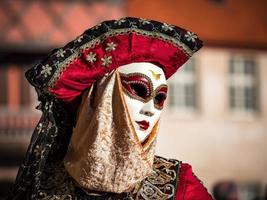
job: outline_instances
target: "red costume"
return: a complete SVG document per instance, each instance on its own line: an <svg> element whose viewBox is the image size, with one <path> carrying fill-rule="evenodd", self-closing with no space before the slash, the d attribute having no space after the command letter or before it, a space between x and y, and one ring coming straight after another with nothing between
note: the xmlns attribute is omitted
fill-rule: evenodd
<svg viewBox="0 0 267 200"><path fill-rule="evenodd" d="M203 185L199 179L194 175L192 171L192 167L188 164L182 164L179 179L179 186L176 192L176 196L175 199L178 200L212 200L212 198L210 194L208 194L207 190Z"/></svg>

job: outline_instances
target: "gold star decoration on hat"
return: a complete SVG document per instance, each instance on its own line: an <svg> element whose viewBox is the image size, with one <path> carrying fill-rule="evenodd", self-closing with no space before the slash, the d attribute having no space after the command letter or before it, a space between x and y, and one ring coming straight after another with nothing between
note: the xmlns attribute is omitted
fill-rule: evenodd
<svg viewBox="0 0 267 200"><path fill-rule="evenodd" d="M111 63L112 65L112 56L103 55L105 56L101 58L102 64L104 67L108 67Z"/></svg>
<svg viewBox="0 0 267 200"><path fill-rule="evenodd" d="M151 70L149 70L152 74L153 77L157 80L159 80L161 75L162 74L158 74Z"/></svg>
<svg viewBox="0 0 267 200"><path fill-rule="evenodd" d="M92 63L96 61L96 54L92 52L91 52L87 55L86 60L91 63Z"/></svg>
<svg viewBox="0 0 267 200"><path fill-rule="evenodd" d="M51 74L52 67L51 67L47 64L44 66L42 66L41 74L44 74L45 79L48 75L52 75Z"/></svg>
<svg viewBox="0 0 267 200"><path fill-rule="evenodd" d="M105 50L109 52L114 51L116 48L117 46L118 45L113 42L109 42L111 43L107 43L107 46Z"/></svg>
<svg viewBox="0 0 267 200"><path fill-rule="evenodd" d="M59 57L64 57L64 56L66 52L66 51L61 48L62 49L60 49L56 52L56 56Z"/></svg>

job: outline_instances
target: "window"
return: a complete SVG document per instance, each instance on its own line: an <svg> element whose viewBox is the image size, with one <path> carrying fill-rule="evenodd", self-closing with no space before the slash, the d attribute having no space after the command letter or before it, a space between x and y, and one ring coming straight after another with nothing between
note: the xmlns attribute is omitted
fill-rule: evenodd
<svg viewBox="0 0 267 200"><path fill-rule="evenodd" d="M183 66L179 69L178 73L174 74L170 79L169 84L169 106L172 108L184 109L188 110L192 110L196 109L197 105L196 98L196 73L195 60L191 59Z"/></svg>
<svg viewBox="0 0 267 200"><path fill-rule="evenodd" d="M257 73L257 67L254 59L250 57L233 57L230 61L230 85L229 89L230 97L230 108L235 111L239 111L252 112L256 111L258 108L258 96Z"/></svg>

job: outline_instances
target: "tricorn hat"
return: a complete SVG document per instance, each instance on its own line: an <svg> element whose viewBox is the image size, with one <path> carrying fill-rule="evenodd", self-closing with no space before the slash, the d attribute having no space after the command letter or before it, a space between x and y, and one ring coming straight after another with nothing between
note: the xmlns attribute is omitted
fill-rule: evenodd
<svg viewBox="0 0 267 200"><path fill-rule="evenodd" d="M118 67L127 64L135 62L150 62L161 67L163 70L167 79L175 73L179 67L183 65L194 53L202 47L202 41L198 39L197 35L191 32L176 26L151 20L128 17L117 20L112 20L103 22L89 29L76 39L72 41L62 48L54 50L49 56L26 73L28 80L37 88L48 91L59 99L67 103L71 102L77 97L87 88L88 88L97 80Z"/></svg>

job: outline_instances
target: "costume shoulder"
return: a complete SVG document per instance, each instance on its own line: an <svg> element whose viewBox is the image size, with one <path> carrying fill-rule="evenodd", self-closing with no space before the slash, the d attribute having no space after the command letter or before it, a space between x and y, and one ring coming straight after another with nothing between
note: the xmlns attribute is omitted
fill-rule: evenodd
<svg viewBox="0 0 267 200"><path fill-rule="evenodd" d="M181 163L180 161L173 159L167 159L159 156L155 156L153 166L153 173L141 182L140 186L137 185L137 190L133 191L133 199L155 199L174 200L178 181L179 174Z"/></svg>
<svg viewBox="0 0 267 200"><path fill-rule="evenodd" d="M186 163L182 163L181 165L179 178L178 183L178 187L176 191L176 195L175 199L178 200L211 200L213 199L211 195L209 194L207 190L203 185L201 181L195 176L190 165Z"/></svg>

